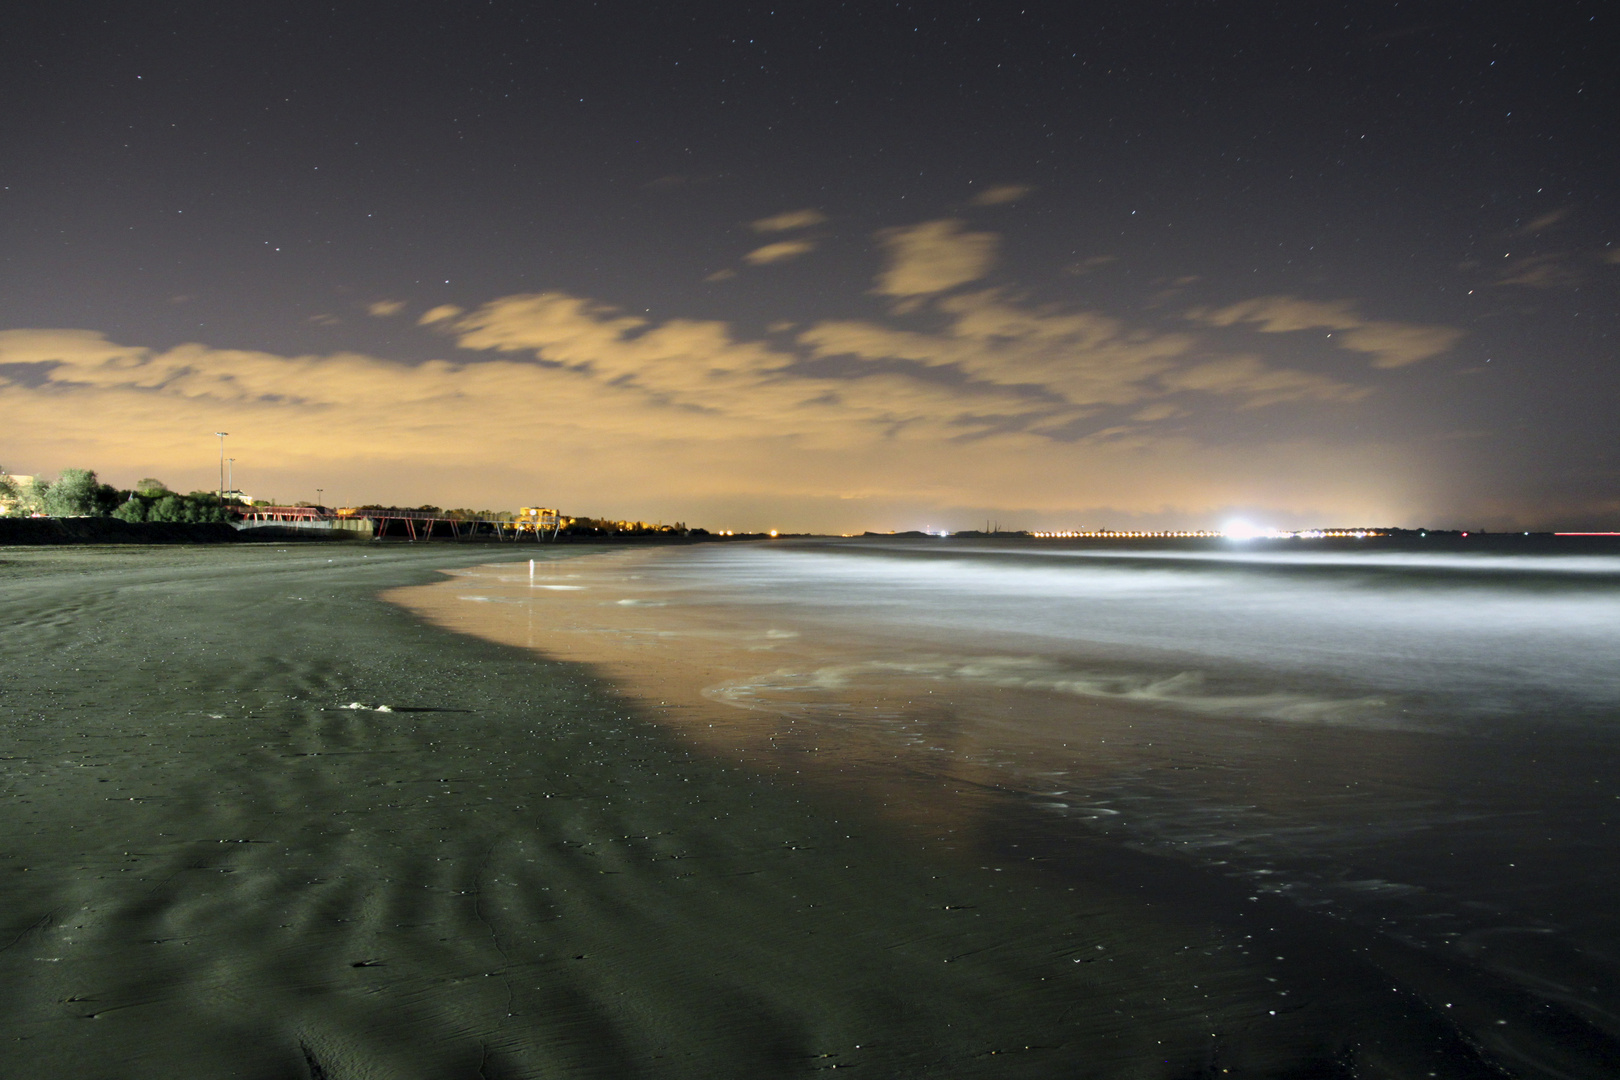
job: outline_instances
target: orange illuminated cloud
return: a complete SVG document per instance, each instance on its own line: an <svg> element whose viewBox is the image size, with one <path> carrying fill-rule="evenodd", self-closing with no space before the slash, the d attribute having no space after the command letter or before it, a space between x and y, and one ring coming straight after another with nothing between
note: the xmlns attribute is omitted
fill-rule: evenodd
<svg viewBox="0 0 1620 1080"><path fill-rule="evenodd" d="M988 206L1005 205L1019 201L1033 190L1030 186L1018 184L1001 184L991 186L973 197L972 204L978 206Z"/></svg>
<svg viewBox="0 0 1620 1080"><path fill-rule="evenodd" d="M1265 296L1214 309L1198 308L1188 312L1189 319L1219 328L1250 323L1266 334L1320 330L1333 331L1330 342L1339 348L1370 355L1375 368L1396 368L1426 360L1450 350L1464 336L1462 331L1451 327L1371 320L1360 315L1351 300L1315 301L1286 296Z"/></svg>
<svg viewBox="0 0 1620 1080"><path fill-rule="evenodd" d="M288 495L318 484L351 500L454 505L565 505L589 513L705 520L719 527L845 528L882 524L865 516L874 502L942 513L952 507L1020 507L1060 513L1104 506L1140 513L1245 503L1322 509L1326 516L1390 520L1390 477L1402 475L1401 449L1346 441L1269 442L1221 419L1256 409L1312 410L1312 418L1355 407L1376 388L1266 358L1266 338L1292 330L1331 329L1335 343L1389 368L1439 354L1457 339L1458 331L1364 318L1352 304L1267 296L1160 325L1092 310L1029 303L1007 288L961 289L992 270L999 238L945 218L878 233L883 260L876 292L908 307L904 322L880 311L812 322L774 321L767 339L748 338L724 320L651 317L559 290L501 296L475 306L438 305L416 320L450 355L423 364L352 352L296 356L191 343L163 349L116 342L88 329L17 329L0 332L0 408L8 435L6 465L28 473L88 465L118 483L155 475L181 487L214 485L215 431L227 431L243 487ZM759 247L749 261L765 265L810 250L808 239ZM404 300L372 305L384 317L405 311Z"/></svg>
<svg viewBox="0 0 1620 1080"><path fill-rule="evenodd" d="M765 265L784 261L795 258L814 250L816 245L812 241L796 240L772 243L753 250L743 256L744 261L752 265Z"/></svg>
<svg viewBox="0 0 1620 1080"><path fill-rule="evenodd" d="M886 341L856 326L812 328L809 339L967 366L986 378L942 382L889 369L843 378L797 374L798 353L738 339L721 323L685 320L656 323L561 293L495 300L456 321L451 330L472 353L467 360L408 364L352 353L294 356L191 344L165 350L127 346L83 330L19 330L0 333L0 409L8 422L8 465L26 472L92 465L115 483L155 474L178 486L213 487L215 431L227 430L241 485L259 494L298 497L300 487L344 488L347 500L506 506L541 495L580 511L701 520L732 527L843 528L869 524L873 498L895 506L1198 507L1236 498L1240 478L1264 474L1274 497L1361 506L1379 486L1355 476L1398 474L1394 451L1369 447L1226 447L1154 429L1154 421L1196 406L1186 395L1255 404L1313 393L1312 384L1251 365L1222 372L1186 362L1179 341L1143 342L1087 320L1026 328L1003 367L976 352L973 322L992 301L977 301L936 337ZM1034 343L1044 335L1126 363L1135 375L1061 377ZM1074 400L1138 402L1131 416L1074 441L1056 441L1047 433L1095 408ZM1174 407L1145 415L1141 407L1175 396Z"/></svg>
<svg viewBox="0 0 1620 1080"><path fill-rule="evenodd" d="M886 253L888 264L877 278L876 293L896 297L916 297L942 292L981 278L995 262L999 238L993 233L967 232L959 221L944 219L882 230L876 236Z"/></svg>
<svg viewBox="0 0 1620 1080"><path fill-rule="evenodd" d="M418 320L418 324L424 326L447 321L463 313L464 309L452 304L442 304L427 310Z"/></svg>
<svg viewBox="0 0 1620 1080"><path fill-rule="evenodd" d="M825 223L828 219L826 215L815 209L804 209L795 211L788 211L752 221L750 226L757 232L773 232L788 231L806 228Z"/></svg>

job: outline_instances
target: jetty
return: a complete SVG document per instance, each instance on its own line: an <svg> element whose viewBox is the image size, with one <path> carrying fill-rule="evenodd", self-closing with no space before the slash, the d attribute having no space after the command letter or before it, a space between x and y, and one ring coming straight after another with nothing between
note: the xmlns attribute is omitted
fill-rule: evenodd
<svg viewBox="0 0 1620 1080"><path fill-rule="evenodd" d="M462 517L435 510L414 510L395 508L331 508L316 506L255 506L242 508L235 527L243 532L261 528L344 531L365 535L377 541L389 536L415 541L433 538L468 539L493 536L497 541L555 540L565 521L555 508L523 508L511 517Z"/></svg>

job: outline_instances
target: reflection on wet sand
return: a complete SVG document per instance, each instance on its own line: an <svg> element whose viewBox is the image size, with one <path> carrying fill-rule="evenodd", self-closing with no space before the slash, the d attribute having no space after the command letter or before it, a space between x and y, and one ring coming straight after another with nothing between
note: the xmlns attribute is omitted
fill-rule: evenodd
<svg viewBox="0 0 1620 1080"><path fill-rule="evenodd" d="M1369 794L1403 804L1398 829L1428 828L1448 816L1430 772L1454 767L1452 741L1378 718L1393 710L1381 707L1370 723L1336 724L1334 720L1388 705L1382 698L1237 691L1222 693L1201 676L1169 666L1156 675L1077 670L1058 659L1024 655L933 655L854 626L834 630L796 610L708 595L664 570L681 552L631 550L561 563L539 562L468 570L441 584L396 591L387 597L441 626L592 666L656 718L708 750L838 789L840 796L942 834L970 827L987 794L1020 796L1031 806L1145 843L1235 852L1280 829L1339 819L1362 827ZM1263 767L1281 754L1299 763L1289 770Z"/></svg>
<svg viewBox="0 0 1620 1080"><path fill-rule="evenodd" d="M770 620L768 611L739 611L689 602L678 587L642 572L648 552L620 552L561 563L486 567L463 571L445 583L392 591L384 597L443 627L509 644L519 644L558 659L588 664L660 722L707 749L761 769L837 785L842 794L867 808L935 830L941 838L970 825L978 793L1007 783L994 761L1016 750L1004 739L986 743L981 727L945 703L936 687L918 687L904 698L891 689L861 685L803 686L799 692L751 693L764 680L813 671L825 661L825 644Z"/></svg>

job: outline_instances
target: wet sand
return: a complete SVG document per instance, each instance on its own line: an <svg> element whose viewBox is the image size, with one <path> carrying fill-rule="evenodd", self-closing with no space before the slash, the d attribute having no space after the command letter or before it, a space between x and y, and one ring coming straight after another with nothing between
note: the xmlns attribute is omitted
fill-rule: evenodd
<svg viewBox="0 0 1620 1080"><path fill-rule="evenodd" d="M660 727L588 668L439 629L378 598L382 590L434 580L438 569L534 556L534 549L359 545L273 547L0 549L0 1075L24 1077L766 1077L854 1067L871 1076L1123 1077L1405 1075L1409 1065L1381 1067L1377 1041L1348 1038L1325 1004L1280 992L1286 968L1245 935L1141 889L1114 863L1069 852L1064 876L1032 872L1017 858L986 862L980 848L920 847L910 827L772 771L747 768ZM1481 1075L1438 1031L1424 1030L1438 1075Z"/></svg>

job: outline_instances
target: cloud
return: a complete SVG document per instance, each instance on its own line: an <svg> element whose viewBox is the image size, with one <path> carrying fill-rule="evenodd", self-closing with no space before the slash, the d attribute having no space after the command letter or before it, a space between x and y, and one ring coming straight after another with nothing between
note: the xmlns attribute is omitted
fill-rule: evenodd
<svg viewBox="0 0 1620 1080"><path fill-rule="evenodd" d="M546 430L562 423L591 430L593 439L667 437L702 440L730 438L758 427L756 416L773 416L780 406L761 400L750 414L725 402L727 377L767 370L775 361L765 350L729 342L716 324L671 323L625 341L637 321L598 315L588 303L564 301L550 308L505 304L506 314L531 317L531 332L549 317L547 350L569 361L568 366L505 358L404 364L356 353L291 356L191 343L164 350L124 346L84 330L25 330L0 333L0 395L7 416L65 446L102 439L114 448L125 441L149 453L193 443L196 431L217 431L226 417L236 445L249 438L259 454L282 461L346 456L436 458L473 465L490 461L496 444L544 440ZM43 373L45 378L13 378L18 364ZM420 440L415 448L387 444L401 438ZM471 424L480 437L466 439Z"/></svg>
<svg viewBox="0 0 1620 1080"><path fill-rule="evenodd" d="M768 244L749 252L743 256L744 261L752 265L766 265L793 259L814 250L816 246L815 242L804 240L793 240Z"/></svg>
<svg viewBox="0 0 1620 1080"><path fill-rule="evenodd" d="M990 206L1010 204L1023 198L1033 190L1032 186L1016 184L1001 184L990 187L974 196L970 201L974 206Z"/></svg>
<svg viewBox="0 0 1620 1080"><path fill-rule="evenodd" d="M660 410L656 428L706 439L788 434L817 445L840 444L869 434L946 437L1002 425L1031 410L1027 395L1002 386L955 387L875 369L839 377L806 373L800 367L802 355L761 342L736 340L726 323L677 319L658 324L564 293L546 293L502 298L478 308L453 325L461 348L502 353L526 352L570 377L593 385L629 416L639 409Z"/></svg>
<svg viewBox="0 0 1620 1080"><path fill-rule="evenodd" d="M1330 342L1340 348L1369 355L1375 368L1395 368L1423 361L1448 351L1465 335L1463 331L1450 327L1371 320L1360 315L1350 300L1316 301L1287 296L1265 296L1220 308L1194 308L1186 314L1189 319L1209 326L1230 327L1242 324L1255 325L1262 333L1284 333L1323 329L1334 331Z"/></svg>
<svg viewBox="0 0 1620 1080"><path fill-rule="evenodd" d="M706 276L703 280L710 283L717 283L735 278L737 274L735 270L728 268L723 268Z"/></svg>
<svg viewBox="0 0 1620 1080"><path fill-rule="evenodd" d="M999 237L994 233L966 232L958 220L944 219L882 230L876 235L888 258L888 266L878 275L876 293L897 297L913 297L938 293L981 278L995 262Z"/></svg>
<svg viewBox="0 0 1620 1080"><path fill-rule="evenodd" d="M803 210L788 211L755 220L750 225L755 232L773 232L788 231L811 227L824 223L828 220L826 215L812 207Z"/></svg>
<svg viewBox="0 0 1620 1080"><path fill-rule="evenodd" d="M1320 375L1288 369L1268 368L1257 357L1241 356L1203 363L1162 376L1160 382L1169 389L1199 391L1211 394L1233 395L1242 398L1242 407L1253 408L1301 400L1347 403L1359 401L1371 393L1371 388L1354 386Z"/></svg>
<svg viewBox="0 0 1620 1080"><path fill-rule="evenodd" d="M103 334L87 330L42 330L21 329L0 331L0 364L58 364L71 368L101 366L128 368L139 363L148 351L142 348L121 346L108 342Z"/></svg>
<svg viewBox="0 0 1620 1080"><path fill-rule="evenodd" d="M442 322L452 319L464 313L464 309L456 305L450 304L443 304L430 309L418 319L418 325L424 326Z"/></svg>
<svg viewBox="0 0 1620 1080"><path fill-rule="evenodd" d="M1196 354L1193 334L1151 332L1096 313L1030 310L991 292L946 298L935 306L941 328L928 334L861 320L820 322L801 331L789 347L738 339L724 322L674 319L659 323L578 297L554 292L500 298L458 319L450 327L460 348L502 354L527 353L549 368L548 375L594 385L600 410L611 399L627 417L645 409L660 412L650 427L707 439L775 433L830 446L875 436L938 439L1016 431L1055 434L1105 408L1136 406L1186 393L1219 398L1250 408L1290 401L1353 402L1366 391L1319 375L1267 366L1257 359L1225 360Z"/></svg>
<svg viewBox="0 0 1620 1080"><path fill-rule="evenodd" d="M1562 253L1553 253L1514 260L1498 267L1499 272L1495 284L1520 286L1541 289L1553 289L1578 285L1583 279L1581 273L1568 265Z"/></svg>
<svg viewBox="0 0 1620 1080"><path fill-rule="evenodd" d="M1464 335L1464 331L1447 326L1407 324L1378 321L1369 321L1333 339L1343 349L1372 355L1372 366L1379 368L1397 368L1426 360L1450 351Z"/></svg>
<svg viewBox="0 0 1620 1080"><path fill-rule="evenodd" d="M315 476L346 498L502 506L533 497L587 512L702 519L717 507L748 505L773 518L707 520L712 526L831 527L882 525L838 497L855 490L896 505L1158 508L1236 500L1235 475L1263 476L1276 498L1360 499L1347 464L1358 460L1394 474L1390 452L1352 446L1274 448L1251 420L1222 427L1220 418L1259 408L1342 409L1372 390L1252 357L1212 352L1201 331L1157 329L1096 312L1033 306L998 290L928 297L905 328L872 318L773 326L769 339L747 339L724 321L662 320L558 291L504 296L466 311L428 312L457 348L451 359L410 364L356 353L293 356L193 343L162 349L120 344L88 330L16 330L0 333L0 414L6 417L11 458L36 472L84 462L120 483L146 474L205 487L212 477L212 432L228 429L243 485L259 494L289 493ZM1310 477L1311 462L1341 479Z"/></svg>
<svg viewBox="0 0 1620 1080"><path fill-rule="evenodd" d="M982 382L1010 387L1038 388L1065 405L1126 404L1151 394L1147 380L1173 366L1193 345L1192 335L1136 333L1117 320L1091 312L1033 311L1008 303L992 292L949 298L937 306L949 319L940 332L930 333L897 330L867 321L827 321L804 331L798 339L820 356L848 355L867 360L898 359L933 368L952 368Z"/></svg>
<svg viewBox="0 0 1620 1080"><path fill-rule="evenodd" d="M1188 313L1190 318L1210 325L1231 326L1241 322L1258 324L1260 331L1268 333L1292 332L1325 327L1340 330L1361 326L1364 320L1354 312L1353 301L1344 300L1323 302L1284 296L1267 296L1249 300L1218 309L1198 308Z"/></svg>
<svg viewBox="0 0 1620 1080"><path fill-rule="evenodd" d="M1360 388L1310 373L1267 367L1255 358L1212 360L1198 355L1195 335L1151 331L1099 313L1028 309L989 291L943 299L936 307L949 321L935 334L899 330L869 321L826 321L803 331L797 340L819 358L850 357L869 362L898 361L966 376L973 384L1026 394L1021 416L1028 431L1053 431L1104 408L1130 406L1184 391L1237 398L1240 406L1253 407L1295 400L1350 402L1364 396Z"/></svg>
<svg viewBox="0 0 1620 1080"><path fill-rule="evenodd" d="M1183 414L1184 410L1178 406L1168 402L1160 402L1145 407L1132 415L1131 419L1140 422L1154 422L1172 418Z"/></svg>
<svg viewBox="0 0 1620 1080"><path fill-rule="evenodd" d="M1513 235L1525 236L1537 234L1558 224L1567 218L1571 212L1571 208L1565 207L1540 215L1514 231Z"/></svg>
<svg viewBox="0 0 1620 1080"><path fill-rule="evenodd" d="M379 318L391 317L400 313L406 306L405 302L392 300L380 300L367 305L366 309L371 316Z"/></svg>

